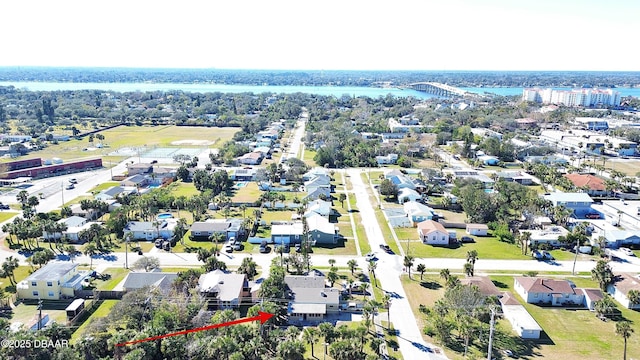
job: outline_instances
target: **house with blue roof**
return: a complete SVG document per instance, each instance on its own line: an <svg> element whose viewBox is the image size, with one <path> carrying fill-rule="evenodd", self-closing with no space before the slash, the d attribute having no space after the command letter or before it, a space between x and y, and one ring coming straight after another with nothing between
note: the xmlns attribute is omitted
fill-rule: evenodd
<svg viewBox="0 0 640 360"><path fill-rule="evenodd" d="M640 231L613 230L605 232L606 246L608 247L617 248L623 246L627 246L640 245Z"/></svg>

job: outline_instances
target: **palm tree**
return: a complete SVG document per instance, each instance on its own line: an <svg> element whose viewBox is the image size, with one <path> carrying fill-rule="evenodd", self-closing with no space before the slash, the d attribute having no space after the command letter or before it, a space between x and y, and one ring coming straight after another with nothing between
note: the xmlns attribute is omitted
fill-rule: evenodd
<svg viewBox="0 0 640 360"><path fill-rule="evenodd" d="M518 236L518 240L520 244L523 255L527 255L528 247L529 247L529 243L531 239L531 233L528 231L521 231Z"/></svg>
<svg viewBox="0 0 640 360"><path fill-rule="evenodd" d="M16 281L14 271L19 267L19 263L18 259L13 257L14 256L8 256L2 265L2 270L6 276L10 281L12 285L16 285Z"/></svg>
<svg viewBox="0 0 640 360"><path fill-rule="evenodd" d="M623 337L624 341L624 348L623 359L626 360L627 346L627 340L631 335L634 331L632 327L630 322L625 320L626 321L620 321L616 323L616 327L615 331L617 335Z"/></svg>
<svg viewBox="0 0 640 360"><path fill-rule="evenodd" d="M467 262L473 264L473 266L478 258L478 254L476 250L469 250L471 251L467 251Z"/></svg>
<svg viewBox="0 0 640 360"><path fill-rule="evenodd" d="M413 266L414 258L414 257L410 255L406 255L404 258L403 263L404 267L407 269L409 277L410 280L411 278L411 267Z"/></svg>
<svg viewBox="0 0 640 360"><path fill-rule="evenodd" d="M423 278L423 275L426 270L426 266L423 264L418 264L416 269L420 274L420 279L422 282Z"/></svg>
<svg viewBox="0 0 640 360"><path fill-rule="evenodd" d="M449 269L448 269L444 268L446 269L441 269L439 276L446 282L444 283L448 282L449 278L451 277Z"/></svg>
<svg viewBox="0 0 640 360"><path fill-rule="evenodd" d="M463 269L467 276L472 277L474 274L474 266L472 263L468 262L466 264L465 262Z"/></svg>
<svg viewBox="0 0 640 360"><path fill-rule="evenodd" d="M336 263L336 260L334 259L329 259L328 262L330 266L331 267L333 268Z"/></svg>
<svg viewBox="0 0 640 360"><path fill-rule="evenodd" d="M332 287L333 287L335 282L338 278L338 275L336 271L330 270L327 275L327 281L328 279Z"/></svg>
<svg viewBox="0 0 640 360"><path fill-rule="evenodd" d="M629 290L627 294L627 297L629 301L629 306L630 308L636 305L640 304L640 291L635 289L631 289L633 290Z"/></svg>
<svg viewBox="0 0 640 360"><path fill-rule="evenodd" d="M612 315L616 310L616 305L610 296L606 295L602 299L595 302L594 307L595 312L598 317L605 317L608 315Z"/></svg>
<svg viewBox="0 0 640 360"><path fill-rule="evenodd" d="M356 281L352 278L348 278L347 281L347 282L349 293L350 296L352 293L353 286L355 282Z"/></svg>
<svg viewBox="0 0 640 360"><path fill-rule="evenodd" d="M220 242L224 242L226 239L226 235L220 232L215 232L208 238L214 243L214 247L213 256L217 256L219 252L218 249L218 243Z"/></svg>
<svg viewBox="0 0 640 360"><path fill-rule="evenodd" d="M372 274L374 279L374 283L378 284L377 283L375 271L377 267L377 263L376 262L372 260L373 261L369 261L368 266L368 272Z"/></svg>
<svg viewBox="0 0 640 360"><path fill-rule="evenodd" d="M362 291L363 295L363 300L366 300L367 293L367 289L368 287L367 283L362 282L359 286L359 290Z"/></svg>
<svg viewBox="0 0 640 360"><path fill-rule="evenodd" d="M353 275L355 270L357 267L357 261L354 259L352 259L348 261L347 264L350 270L352 275Z"/></svg>
<svg viewBox="0 0 640 360"><path fill-rule="evenodd" d="M83 250L83 254L90 257L90 269L92 269L92 264L93 256L97 254L98 253L98 249L96 245L94 243L90 242L84 246Z"/></svg>
<svg viewBox="0 0 640 360"><path fill-rule="evenodd" d="M381 301L383 307L387 309L388 317L388 322L390 325L390 309L391 297L390 295L385 293Z"/></svg>
<svg viewBox="0 0 640 360"><path fill-rule="evenodd" d="M314 345L318 340L318 329L313 327L308 327L304 329L303 336L306 342L307 341L310 345L313 359L314 357L315 359L314 350Z"/></svg>
<svg viewBox="0 0 640 360"><path fill-rule="evenodd" d="M605 293L608 285L612 283L614 279L614 276L610 266L606 260L599 260L596 265L591 271L592 279L598 281L600 288Z"/></svg>

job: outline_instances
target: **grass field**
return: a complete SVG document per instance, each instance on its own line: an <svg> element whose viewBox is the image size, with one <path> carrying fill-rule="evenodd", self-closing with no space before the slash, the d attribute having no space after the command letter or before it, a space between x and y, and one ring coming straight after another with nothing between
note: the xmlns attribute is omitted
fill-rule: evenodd
<svg viewBox="0 0 640 360"><path fill-rule="evenodd" d="M95 195L99 193L104 190L108 189L112 187L120 185L120 182L110 181L98 185L90 190L89 192Z"/></svg>
<svg viewBox="0 0 640 360"><path fill-rule="evenodd" d="M615 170L622 172L629 176L635 176L636 173L640 172L640 160L628 159L623 161L609 162L606 163L606 167L608 171Z"/></svg>
<svg viewBox="0 0 640 360"><path fill-rule="evenodd" d="M1 212L0 213L0 223L4 222L12 218L16 215L18 214L18 213L10 211L3 211Z"/></svg>
<svg viewBox="0 0 640 360"><path fill-rule="evenodd" d="M104 300L100 305L89 318L85 320L83 324L79 327L76 330L72 335L71 342L74 343L78 340L93 319L95 319L107 316L111 310L119 300Z"/></svg>
<svg viewBox="0 0 640 360"><path fill-rule="evenodd" d="M166 147L172 146L193 147L187 144L181 145L172 145L173 141L188 140L205 140L215 142L208 147L218 148L226 141L230 140L239 128L217 128L177 126L122 126L99 132L105 136L104 145L108 147L91 151L83 150L93 147L93 144L88 142L88 137L78 140L74 139L54 145L50 145L46 149L30 153L30 157L52 158L56 157L66 160L94 157L99 157L123 147L161 146Z"/></svg>
<svg viewBox="0 0 640 360"><path fill-rule="evenodd" d="M189 198L192 196L197 195L200 193L195 187L194 183L185 183L178 181L179 182L174 182L169 185L169 189L174 197L183 196Z"/></svg>
<svg viewBox="0 0 640 360"><path fill-rule="evenodd" d="M545 358L573 360L584 359L616 359L622 357L622 340L617 338L615 334L615 322L601 322L593 313L586 310L582 311L569 311L562 309L544 308L528 304L523 304L547 334L550 340L538 342L517 339L517 354L519 358L530 359L541 357ZM421 282L419 275L414 275L413 280L409 280L407 276L402 276L402 283L413 311L421 329L425 326L425 317L419 314L418 308L420 304L430 307L445 294L444 281L434 274L427 274ZM491 278L501 290L513 292L513 276L492 275ZM634 334L629 340L629 358L638 358L640 354L640 339ZM578 277L566 277L580 287L598 287L590 278ZM637 324L640 320L640 313L623 309L623 316ZM450 350L445 350L448 357L454 359L463 359L462 354ZM506 320L501 320L498 326L510 333L511 325ZM430 342L435 343L435 339L424 335L425 339Z"/></svg>

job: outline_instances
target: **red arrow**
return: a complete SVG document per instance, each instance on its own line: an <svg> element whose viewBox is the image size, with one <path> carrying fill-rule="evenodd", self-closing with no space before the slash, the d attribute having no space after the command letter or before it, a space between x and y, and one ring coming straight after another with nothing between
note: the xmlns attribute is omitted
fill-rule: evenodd
<svg viewBox="0 0 640 360"><path fill-rule="evenodd" d="M142 339L117 344L114 346L119 347L144 342L180 335L188 334L190 333L209 330L217 328L235 325L242 323L254 321L258 320L262 324L263 324L275 315L272 314L259 311L259 315L253 317L240 319L228 322L210 325L203 327L186 330L181 331Z"/></svg>

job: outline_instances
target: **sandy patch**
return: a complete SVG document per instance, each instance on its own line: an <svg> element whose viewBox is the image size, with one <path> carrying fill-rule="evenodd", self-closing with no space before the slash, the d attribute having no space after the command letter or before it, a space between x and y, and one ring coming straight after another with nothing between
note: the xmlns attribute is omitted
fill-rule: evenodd
<svg viewBox="0 0 640 360"><path fill-rule="evenodd" d="M203 140L198 140L186 139L188 140L183 140L175 141L171 142L171 145L211 145L215 143L215 141Z"/></svg>

